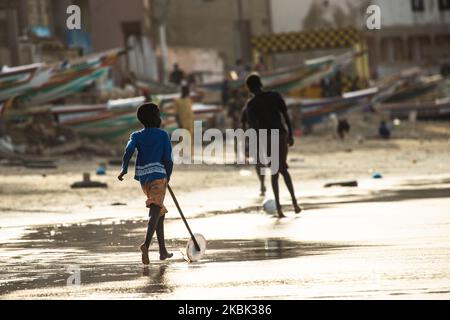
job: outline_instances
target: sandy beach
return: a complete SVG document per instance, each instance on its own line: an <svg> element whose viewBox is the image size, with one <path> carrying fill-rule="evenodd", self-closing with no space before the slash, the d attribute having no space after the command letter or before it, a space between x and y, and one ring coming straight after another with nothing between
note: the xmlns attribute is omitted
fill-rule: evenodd
<svg viewBox="0 0 450 320"><path fill-rule="evenodd" d="M319 129L316 135L297 138L295 146L290 152L289 163L298 198L305 210L300 216L293 213L284 184L281 189L286 219L280 220L264 212L254 169L250 166L177 166L171 182L194 232L202 233L208 241L207 255L200 262L188 264L182 258L180 249L185 247L188 235L171 199L167 198L169 212L166 227L167 245L176 256L168 262L157 262L157 245L153 245L148 269L141 265L138 249L145 232L147 212L144 206L144 197L137 183L129 174L122 184L115 179L120 167L108 166L106 176L95 176L95 167L108 159L65 157L59 160L57 169L38 170L2 165L0 171L2 182L0 186L0 299L30 298L57 299L63 298L224 299L360 298L364 299L385 298L450 298L450 274L447 268L450 254L450 153L449 126L445 123L416 123L416 137L408 136L412 129L400 126L391 140L361 139L356 133L344 141L337 140L327 127ZM94 180L108 183L107 189L71 189L70 184L81 179L82 172L91 172ZM357 188L322 188L325 183L357 179ZM80 271L81 285L67 286L73 267ZM272 198L271 186L267 180L267 198ZM371 179L374 172L382 173L383 179Z"/></svg>

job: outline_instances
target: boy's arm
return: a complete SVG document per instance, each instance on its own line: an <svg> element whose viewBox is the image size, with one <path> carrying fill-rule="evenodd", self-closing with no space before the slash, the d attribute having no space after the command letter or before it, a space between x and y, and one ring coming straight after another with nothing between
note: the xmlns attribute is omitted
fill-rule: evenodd
<svg viewBox="0 0 450 320"><path fill-rule="evenodd" d="M294 144L293 133L290 118L287 111L287 107L285 102L281 95L279 95L280 103L280 111L282 114L285 120L285 122L288 128L288 142L289 146L292 146Z"/></svg>
<svg viewBox="0 0 450 320"><path fill-rule="evenodd" d="M169 135L167 133L167 138L165 142L163 157L163 164L166 170L167 178L168 182L169 181L173 170L172 150L172 147Z"/></svg>
<svg viewBox="0 0 450 320"><path fill-rule="evenodd" d="M255 129L259 129L258 120L256 114L253 109L250 105L247 105L246 109L247 115L247 122L250 128Z"/></svg>
<svg viewBox="0 0 450 320"><path fill-rule="evenodd" d="M134 134L131 134L130 138L125 148L125 152L123 156L122 163L122 169L120 174L118 177L119 180L123 180L123 176L127 173L128 169L129 162L134 152L136 147L136 143L135 136Z"/></svg>

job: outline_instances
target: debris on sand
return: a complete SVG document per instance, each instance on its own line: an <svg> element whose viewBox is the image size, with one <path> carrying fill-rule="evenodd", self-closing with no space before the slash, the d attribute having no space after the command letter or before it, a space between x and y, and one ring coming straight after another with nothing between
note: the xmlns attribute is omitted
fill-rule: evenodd
<svg viewBox="0 0 450 320"><path fill-rule="evenodd" d="M332 183L328 183L324 185L324 188L335 187L333 186L350 187L356 187L358 186L358 182L355 180L353 180L351 181L338 182Z"/></svg>
<svg viewBox="0 0 450 320"><path fill-rule="evenodd" d="M381 173L375 172L374 174L373 172L372 178L375 179L382 179L383 177Z"/></svg>
<svg viewBox="0 0 450 320"><path fill-rule="evenodd" d="M8 136L4 137L0 137L0 154L7 153L9 158L16 154L38 155L49 156L79 153L86 153L90 155L105 156L116 156L116 151L103 143L90 140L82 137L70 128L62 126L56 121L50 110L50 106L43 106L41 107L32 107L25 110L18 110L9 113L7 119L4 123Z"/></svg>
<svg viewBox="0 0 450 320"><path fill-rule="evenodd" d="M106 175L106 164L102 163L100 164L99 165L96 170L96 174L99 175Z"/></svg>
<svg viewBox="0 0 450 320"><path fill-rule="evenodd" d="M71 188L107 188L107 185L108 184L95 181L91 181L90 178L90 174L88 173L83 173L83 181L76 182L71 185Z"/></svg>
<svg viewBox="0 0 450 320"><path fill-rule="evenodd" d="M50 160L33 160L29 161L25 161L23 165L27 168L36 169L54 169L58 168L58 167L55 162L56 161Z"/></svg>

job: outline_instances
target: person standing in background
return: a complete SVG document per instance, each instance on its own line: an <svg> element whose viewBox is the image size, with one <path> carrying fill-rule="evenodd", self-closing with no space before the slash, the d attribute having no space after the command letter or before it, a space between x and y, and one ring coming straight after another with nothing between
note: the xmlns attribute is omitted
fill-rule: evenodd
<svg viewBox="0 0 450 320"><path fill-rule="evenodd" d="M181 69L180 69L178 64L176 62L174 65L174 68L170 75L169 80L172 83L178 86L180 86L185 77L184 71Z"/></svg>
<svg viewBox="0 0 450 320"><path fill-rule="evenodd" d="M190 91L189 86L183 85L181 88L181 97L174 102L175 110L179 127L185 129L189 131L191 136L191 142L193 140L194 117L192 109L192 101L190 97Z"/></svg>

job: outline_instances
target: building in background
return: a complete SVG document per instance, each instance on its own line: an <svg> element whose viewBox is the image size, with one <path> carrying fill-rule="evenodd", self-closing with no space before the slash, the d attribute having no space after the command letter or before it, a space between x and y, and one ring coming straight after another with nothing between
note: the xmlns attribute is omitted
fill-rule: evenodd
<svg viewBox="0 0 450 320"><path fill-rule="evenodd" d="M398 0L394 1L382 0L370 1L380 6L382 14L382 30L364 31L370 55L370 64L373 74L381 76L392 73L410 66L416 65L438 69L443 65L450 62L450 1L446 0Z"/></svg>
<svg viewBox="0 0 450 320"><path fill-rule="evenodd" d="M167 39L168 45L179 48L188 47L211 49L215 50L223 59L226 66L232 66L237 59L242 59L244 63L251 63L251 36L271 33L270 0L191 0L175 1L169 1L166 21Z"/></svg>
<svg viewBox="0 0 450 320"><path fill-rule="evenodd" d="M144 79L164 79L174 63L178 62L188 72L214 71L220 73L227 67L232 67L238 58L249 64L257 60L252 51L252 38L257 36L322 29L356 28L364 38L369 55L370 75L383 76L413 65L433 66L437 68L449 60L450 50L450 0L370 0L356 1L328 0L108 0L0 0L0 61L2 65L17 65L40 61L54 61L78 55L106 50L116 47L126 47L129 53L122 60L119 68ZM273 57L272 67L298 64L306 59L324 55L341 53L345 48L319 50L296 52L281 52ZM367 30L365 26L366 9L371 3L381 6L382 30ZM82 30L66 30L66 9L71 3L82 7ZM198 56L202 49L205 54Z"/></svg>
<svg viewBox="0 0 450 320"><path fill-rule="evenodd" d="M337 28L354 27L359 29L366 42L369 55L370 72L372 76L381 76L397 72L402 69L418 65L438 68L443 64L448 63L450 56L450 0L401 0L391 1L387 0L359 1L325 0L271 0L271 15L273 33L295 32L321 28ZM381 21L382 25L380 30L366 30L366 8L372 4L378 5L381 9ZM293 54L278 58L278 64L289 64L296 60L303 59L304 55Z"/></svg>
<svg viewBox="0 0 450 320"><path fill-rule="evenodd" d="M361 26L363 13L367 7L368 1L319 0L271 0L271 16L273 32L276 33L295 32L323 28L337 28Z"/></svg>
<svg viewBox="0 0 450 320"><path fill-rule="evenodd" d="M144 78L157 78L156 63L151 42L150 1L146 0L51 0L0 0L0 56L2 65L21 65L36 62L48 62L59 61L81 55L103 51L118 47L129 48L129 53L121 63L119 69L126 70ZM81 18L82 26L81 30L68 30L66 26L67 14L67 7L72 4L78 5L81 9Z"/></svg>

